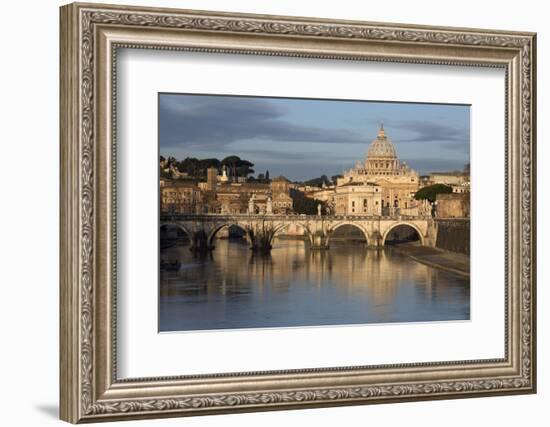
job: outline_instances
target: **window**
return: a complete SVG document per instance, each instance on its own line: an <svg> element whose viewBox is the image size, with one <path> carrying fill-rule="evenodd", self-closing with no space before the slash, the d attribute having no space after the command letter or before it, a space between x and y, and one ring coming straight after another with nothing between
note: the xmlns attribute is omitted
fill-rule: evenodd
<svg viewBox="0 0 550 427"><path fill-rule="evenodd" d="M352 207L355 207L355 201L352 201Z"/></svg>
<svg viewBox="0 0 550 427"><path fill-rule="evenodd" d="M368 203L367 199L363 199L363 207L367 207L367 203Z"/></svg>

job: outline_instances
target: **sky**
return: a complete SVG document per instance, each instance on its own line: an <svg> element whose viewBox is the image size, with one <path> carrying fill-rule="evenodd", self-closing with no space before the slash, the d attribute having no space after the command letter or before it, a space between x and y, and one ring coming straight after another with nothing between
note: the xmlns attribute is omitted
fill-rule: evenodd
<svg viewBox="0 0 550 427"><path fill-rule="evenodd" d="M232 154L253 162L256 174L269 170L271 177L282 175L294 181L301 181L317 177L324 174L330 177L353 167L357 160L364 161L369 145L376 137L382 122L386 133L396 148L398 157L421 175L452 170L461 170L470 160L470 107L466 105L406 103L354 100L350 101L288 98L254 97L160 93L159 98L159 136L160 154L165 157L172 156L180 160L188 157L221 159Z"/></svg>

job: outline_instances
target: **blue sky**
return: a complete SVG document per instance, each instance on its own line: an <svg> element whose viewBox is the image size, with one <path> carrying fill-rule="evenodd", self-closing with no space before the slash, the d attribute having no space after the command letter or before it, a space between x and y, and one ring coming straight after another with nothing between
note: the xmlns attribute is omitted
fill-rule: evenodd
<svg viewBox="0 0 550 427"><path fill-rule="evenodd" d="M175 157L181 160L186 157L209 158L221 158L234 154L253 162L256 173L269 171L271 176L283 175L292 180L305 180L325 174L330 177L352 167L357 160L364 160L370 142L375 139L381 122L397 150L398 156L421 174L438 171L461 170L470 160L470 106L460 105L328 100L176 94L159 94L159 142L161 155Z"/></svg>

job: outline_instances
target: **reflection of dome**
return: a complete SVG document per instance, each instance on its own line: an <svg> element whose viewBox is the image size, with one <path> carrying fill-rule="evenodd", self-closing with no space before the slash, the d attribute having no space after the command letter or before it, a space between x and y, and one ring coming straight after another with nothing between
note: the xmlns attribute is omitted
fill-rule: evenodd
<svg viewBox="0 0 550 427"><path fill-rule="evenodd" d="M384 129L382 124L377 137L370 145L368 151L367 158L370 159L376 158L391 159L396 159L397 157L396 151L394 145L390 140L385 134Z"/></svg>

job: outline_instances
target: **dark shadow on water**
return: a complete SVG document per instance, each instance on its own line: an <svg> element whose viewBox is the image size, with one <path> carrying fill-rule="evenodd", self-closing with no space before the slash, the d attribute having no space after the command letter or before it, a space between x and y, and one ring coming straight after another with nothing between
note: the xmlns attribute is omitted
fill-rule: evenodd
<svg viewBox="0 0 550 427"><path fill-rule="evenodd" d="M256 251L250 251L250 254L249 263L252 263L256 261L259 261L263 263L272 263L272 255L270 251L267 251L260 250Z"/></svg>
<svg viewBox="0 0 550 427"><path fill-rule="evenodd" d="M40 412L41 412L49 417L56 419L59 419L59 409L58 405L54 404L39 404L34 407Z"/></svg>
<svg viewBox="0 0 550 427"><path fill-rule="evenodd" d="M210 262L213 258L213 254L212 251L192 251L193 257L196 260L204 261L206 260L210 260Z"/></svg>

